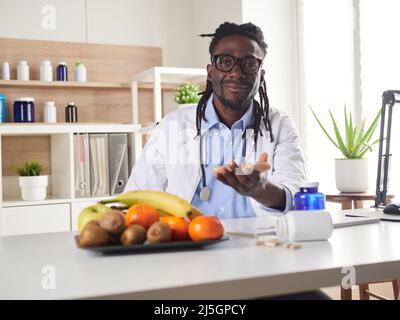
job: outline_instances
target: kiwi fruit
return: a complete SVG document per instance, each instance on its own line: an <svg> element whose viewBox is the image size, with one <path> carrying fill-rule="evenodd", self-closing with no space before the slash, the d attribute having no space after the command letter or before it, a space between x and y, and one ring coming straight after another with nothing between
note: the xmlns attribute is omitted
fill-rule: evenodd
<svg viewBox="0 0 400 320"><path fill-rule="evenodd" d="M100 246L107 245L109 241L109 236L108 232L95 224L92 224L90 221L84 228L80 234L79 238L79 242L82 247L87 247Z"/></svg>
<svg viewBox="0 0 400 320"><path fill-rule="evenodd" d="M109 234L109 241L108 241L110 245L117 245L121 244L120 240L120 236L119 235L115 235Z"/></svg>
<svg viewBox="0 0 400 320"><path fill-rule="evenodd" d="M167 242L171 241L172 235L172 231L168 224L163 222L157 222L153 224L152 224L148 230L147 233L147 238L148 242L152 244L159 243Z"/></svg>
<svg viewBox="0 0 400 320"><path fill-rule="evenodd" d="M86 224L84 227L84 228L89 227L87 228L94 227L100 227L100 225L99 221L95 220L92 220L87 223Z"/></svg>
<svg viewBox="0 0 400 320"><path fill-rule="evenodd" d="M119 235L124 230L125 226L125 217L123 213L121 211L117 210L112 210L104 215L104 217L100 220L100 224L101 228L105 230L111 234L112 235Z"/></svg>
<svg viewBox="0 0 400 320"><path fill-rule="evenodd" d="M120 237L120 242L125 246L140 244L144 243L146 239L146 230L143 226L136 224L134 224L124 230Z"/></svg>

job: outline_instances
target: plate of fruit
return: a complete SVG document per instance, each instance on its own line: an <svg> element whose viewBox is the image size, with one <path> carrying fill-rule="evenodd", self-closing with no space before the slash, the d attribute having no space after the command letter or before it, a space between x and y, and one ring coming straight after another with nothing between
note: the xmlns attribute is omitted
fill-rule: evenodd
<svg viewBox="0 0 400 320"><path fill-rule="evenodd" d="M223 225L217 217L204 215L184 199L172 194L159 191L137 190L123 193L115 198L101 201L82 210L78 218L78 226L79 234L74 237L77 247L83 249L103 254L112 253L158 251L198 248L218 243L229 239L224 233Z"/></svg>

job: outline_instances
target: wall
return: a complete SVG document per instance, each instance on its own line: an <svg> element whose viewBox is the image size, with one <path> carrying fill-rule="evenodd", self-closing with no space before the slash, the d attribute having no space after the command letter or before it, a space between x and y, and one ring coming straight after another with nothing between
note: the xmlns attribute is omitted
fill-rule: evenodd
<svg viewBox="0 0 400 320"><path fill-rule="evenodd" d="M265 63L267 89L271 105L272 106L288 112L293 118L297 127L300 129L300 123L298 113L299 98L298 75L297 56L298 58L297 37L297 31L296 10L297 0L243 0L242 4L243 22L252 22L257 25L263 30L264 36L268 45L268 51Z"/></svg>
<svg viewBox="0 0 400 320"><path fill-rule="evenodd" d="M56 0L0 0L0 37L40 40L49 40L130 45L154 46L163 48L163 64L169 66L190 66L192 62L191 47L186 45L190 42L190 15L182 13L191 11L192 1L180 0L148 0L144 1L120 0L72 0L68 1ZM41 25L42 17L41 10L44 5L52 5L56 10L56 30L44 30Z"/></svg>
<svg viewBox="0 0 400 320"><path fill-rule="evenodd" d="M72 0L68 1L54 0L0 0L0 37L7 38L32 39L35 40L52 40L78 42L85 42L85 0ZM44 30L41 25L42 17L41 11L42 7L49 4L56 8L56 30Z"/></svg>
<svg viewBox="0 0 400 320"><path fill-rule="evenodd" d="M192 39L193 47L193 67L205 67L210 61L210 56L208 52L209 43L211 39L207 37L203 38L198 36L199 34L206 33L213 33L220 24L226 21L238 23L242 23L242 0L205 0L199 1L193 0L193 12L196 13L193 17L193 30L194 30Z"/></svg>
<svg viewBox="0 0 400 320"><path fill-rule="evenodd" d="M133 0L71 0L67 2L60 0L0 0L0 37L45 40L134 45L153 46L163 47L163 66L194 67L205 67L209 62L208 48L210 39L198 37L199 33L211 33L224 21L240 23L250 21L260 26L264 32L269 47L266 64L268 91L272 106L285 110L294 117L297 126L299 127L298 100L298 92L296 28L296 0ZM56 9L56 30L42 30L41 25L41 8L48 4L53 5ZM170 94L165 100L169 102L172 98ZM22 12L29 13L22 16Z"/></svg>

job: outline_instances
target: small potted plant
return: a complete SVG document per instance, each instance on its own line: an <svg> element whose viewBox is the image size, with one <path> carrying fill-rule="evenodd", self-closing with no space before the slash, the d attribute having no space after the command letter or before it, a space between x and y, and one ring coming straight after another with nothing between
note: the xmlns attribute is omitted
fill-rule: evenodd
<svg viewBox="0 0 400 320"><path fill-rule="evenodd" d="M200 94L200 89L199 85L190 83L189 82L185 84L178 87L175 93L175 100L178 104L180 109L181 108L189 106L197 105L200 99L199 92Z"/></svg>
<svg viewBox="0 0 400 320"><path fill-rule="evenodd" d="M309 106L311 111L322 130L335 147L342 153L343 158L335 159L335 171L336 187L339 191L347 193L356 193L367 192L369 188L368 169L368 160L365 156L368 151L372 151L372 146L379 142L379 139L370 143L380 118L381 112L380 110L367 130L365 126L366 119L363 119L361 126L358 128L353 122L351 111L348 113L344 105L344 130L343 135L340 133L338 125L330 110L329 112L333 127L334 133L334 138L329 134L317 116L313 109Z"/></svg>
<svg viewBox="0 0 400 320"><path fill-rule="evenodd" d="M24 164L17 167L16 171L19 176L19 185L21 189L22 200L44 200L47 195L48 175L41 175L43 167L38 161L32 160L33 161L28 161Z"/></svg>

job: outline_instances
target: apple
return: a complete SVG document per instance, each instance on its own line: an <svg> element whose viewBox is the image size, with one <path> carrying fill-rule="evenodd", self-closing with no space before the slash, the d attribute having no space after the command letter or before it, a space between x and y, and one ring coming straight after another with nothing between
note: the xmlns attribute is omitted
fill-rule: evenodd
<svg viewBox="0 0 400 320"><path fill-rule="evenodd" d="M103 218L106 213L112 210L111 208L105 205L97 203L97 204L92 205L83 209L80 213L78 217L78 228L79 232L81 232L86 224L90 221L94 220L99 221Z"/></svg>

